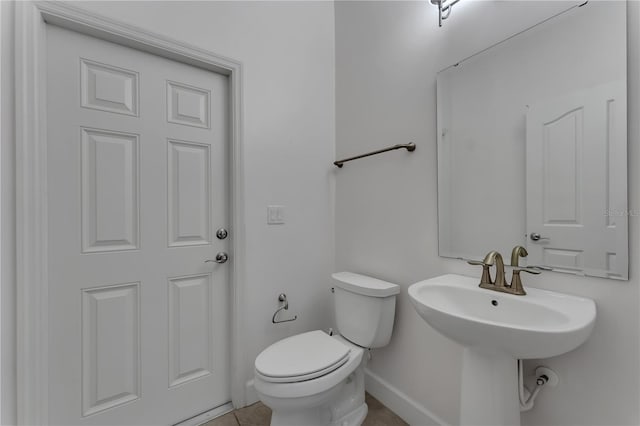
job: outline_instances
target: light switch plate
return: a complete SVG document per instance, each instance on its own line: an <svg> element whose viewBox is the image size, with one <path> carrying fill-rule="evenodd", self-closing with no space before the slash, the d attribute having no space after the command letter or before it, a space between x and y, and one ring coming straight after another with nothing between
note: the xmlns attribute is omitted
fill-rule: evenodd
<svg viewBox="0 0 640 426"><path fill-rule="evenodd" d="M284 215L284 206L280 205L268 205L267 208L267 224L285 224Z"/></svg>

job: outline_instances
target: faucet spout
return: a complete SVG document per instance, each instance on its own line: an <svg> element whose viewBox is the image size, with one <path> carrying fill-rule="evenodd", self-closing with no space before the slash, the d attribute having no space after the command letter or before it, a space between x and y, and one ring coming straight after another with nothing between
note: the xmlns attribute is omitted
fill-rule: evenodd
<svg viewBox="0 0 640 426"><path fill-rule="evenodd" d="M496 268L496 273L495 280L492 284L498 287L505 287L506 285L505 279L504 264L503 258L501 254L496 251L490 251L485 257L483 263L490 266L495 264Z"/></svg>
<svg viewBox="0 0 640 426"><path fill-rule="evenodd" d="M522 246L515 246L512 251L510 265L514 267L518 267L519 265L519 258L528 256L528 253L526 249Z"/></svg>

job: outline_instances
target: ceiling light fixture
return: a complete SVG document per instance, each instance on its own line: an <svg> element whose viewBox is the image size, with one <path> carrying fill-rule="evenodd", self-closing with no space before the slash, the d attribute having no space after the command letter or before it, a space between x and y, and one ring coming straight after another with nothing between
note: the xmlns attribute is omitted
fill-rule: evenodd
<svg viewBox="0 0 640 426"><path fill-rule="evenodd" d="M453 5L457 3L457 2L461 0L430 0L432 4L437 6L439 10L439 27L441 27L444 20L448 18L451 12Z"/></svg>

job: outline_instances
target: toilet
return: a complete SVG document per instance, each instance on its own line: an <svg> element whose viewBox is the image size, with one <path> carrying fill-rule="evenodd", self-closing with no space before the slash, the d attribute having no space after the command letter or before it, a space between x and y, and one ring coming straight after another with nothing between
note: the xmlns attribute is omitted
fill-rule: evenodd
<svg viewBox="0 0 640 426"><path fill-rule="evenodd" d="M386 346L390 339L394 321L396 297L400 290L398 285L366 276L349 272L333 273L335 317L338 334L332 336L321 330L310 331L283 339L266 348L255 358L254 385L258 396L263 403L272 409L271 426L356 426L362 423L367 413L364 384L364 369L367 359L367 349Z"/></svg>

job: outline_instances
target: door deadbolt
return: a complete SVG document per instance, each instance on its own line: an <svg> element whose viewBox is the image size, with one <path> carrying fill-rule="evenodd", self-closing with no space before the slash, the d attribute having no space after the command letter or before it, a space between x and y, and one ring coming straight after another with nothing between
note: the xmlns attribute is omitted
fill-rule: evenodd
<svg viewBox="0 0 640 426"><path fill-rule="evenodd" d="M226 229L222 228L221 228L216 231L216 237L221 240L222 240L226 239L228 235L228 231Z"/></svg>

